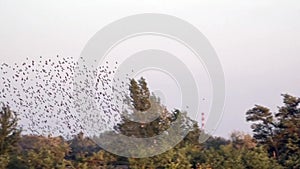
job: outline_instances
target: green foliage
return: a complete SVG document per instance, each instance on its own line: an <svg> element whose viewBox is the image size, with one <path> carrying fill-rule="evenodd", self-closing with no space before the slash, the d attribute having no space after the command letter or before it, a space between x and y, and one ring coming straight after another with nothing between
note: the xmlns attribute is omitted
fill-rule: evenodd
<svg viewBox="0 0 300 169"><path fill-rule="evenodd" d="M216 137L212 136L210 137L203 143L203 147L206 149L212 148L217 149L221 148L219 147L223 145L228 145L230 142L231 141L221 137Z"/></svg>
<svg viewBox="0 0 300 169"><path fill-rule="evenodd" d="M267 107L257 106L250 110L246 113L247 117L246 120L252 122L253 122L252 127L254 133L254 137L260 145L264 146L268 149L269 155L275 157L279 163L286 167L291 168L300 168L300 107L299 109L300 98L294 97L284 93L283 98L284 105L279 108L278 112L272 114Z"/></svg>
<svg viewBox="0 0 300 169"><path fill-rule="evenodd" d="M89 138L85 137L84 138L84 133L80 132L71 140L67 141L68 145L69 144L71 151L67 156L68 159L75 159L80 161L81 159L92 155L100 150L100 147Z"/></svg>
<svg viewBox="0 0 300 169"><path fill-rule="evenodd" d="M180 110L174 110L173 112L169 112L160 102L159 98L155 97L155 95L150 96L145 79L141 78L138 83L132 78L129 89L130 89L131 103L129 106L133 112L130 114L126 112L124 117L122 118L122 122L116 126L117 131L124 135L138 137L152 137L163 133L164 132L168 132L169 137L163 142L159 142L159 147L163 147L173 141L175 136L181 137L186 131L187 136L175 147L162 154L152 157L136 159L138 158L128 158L130 168L137 168L141 169L146 168L191 168L193 159L192 157L195 149L199 149L200 145L198 139L201 132L196 122L190 119L185 112L181 112ZM143 119L143 116L147 118L155 117L151 122L139 122L133 121L134 117L140 117L137 119ZM140 108L146 105L146 107L149 105L145 100L149 101L151 106L146 110L146 108ZM173 130L167 130L172 126ZM174 125L175 121L177 125ZM155 151L154 147L153 151Z"/></svg>
<svg viewBox="0 0 300 169"><path fill-rule="evenodd" d="M1 156L0 154L0 169L4 169L7 168L8 165L10 160L9 157L10 156L6 154L2 154Z"/></svg>
<svg viewBox="0 0 300 169"><path fill-rule="evenodd" d="M190 162L192 157L188 154L190 154L192 150L192 146L187 146L183 147L176 147L169 150L168 151L153 157L143 158L129 158L129 160L130 168L135 169L154 169L158 168L165 169L174 169L191 168L192 164Z"/></svg>
<svg viewBox="0 0 300 169"><path fill-rule="evenodd" d="M111 169L115 168L114 163L116 163L117 158L116 156L106 152L102 150L98 151L99 152L94 153L90 156L82 158L83 159L79 162L76 162L76 160L73 164L75 165L72 167L76 168L87 169Z"/></svg>
<svg viewBox="0 0 300 169"><path fill-rule="evenodd" d="M10 164L11 169L12 168L20 168L20 164L23 168L55 168L59 169L61 168L65 168L66 164L67 164L67 160L65 160L65 157L70 151L69 145L60 137L54 137L32 136L23 136L19 143L21 148L20 147L21 151L17 160L19 166L15 166L15 164Z"/></svg>
<svg viewBox="0 0 300 169"><path fill-rule="evenodd" d="M130 87L129 87L131 102L136 110L140 111L144 111L149 109L151 105L149 100L150 94L149 90L147 86L147 84L144 78L142 77L138 82L134 79L131 79L130 83Z"/></svg>
<svg viewBox="0 0 300 169"><path fill-rule="evenodd" d="M246 151L243 152L243 158L242 158L244 165L245 168L251 168L255 169L257 168L264 169L270 169L268 168L278 169L282 168L276 161L276 160L271 157L269 157L267 152L265 151L263 147L254 147L253 149Z"/></svg>
<svg viewBox="0 0 300 169"><path fill-rule="evenodd" d="M256 105L254 108L246 112L247 117L246 118L247 121L255 122L259 122L251 125L251 127L253 130L254 134L254 138L260 143L265 144L269 144L273 146L276 146L273 144L275 144L272 138L275 134L274 130L276 127L276 123L274 119L273 115L268 108L262 106Z"/></svg>
<svg viewBox="0 0 300 169"><path fill-rule="evenodd" d="M237 169L245 169L243 168L255 169L259 168L260 169L268 169L272 168L281 169L280 165L277 164L275 160L269 157L265 150L261 147L256 147L252 149L248 149L244 147L242 148L235 148L233 144L228 144L230 145L220 146L220 149L213 149L213 148L206 150L202 152L202 160L204 160L205 161L200 164L199 163L199 168L203 168L224 169L228 169L232 168Z"/></svg>
<svg viewBox="0 0 300 169"><path fill-rule="evenodd" d="M147 138L155 136L160 134L170 128L171 124L176 118L178 114L174 112L170 112L160 103L159 99L154 95L150 96L150 92L147 86L147 84L144 78L142 78L138 81L131 79L129 88L130 94L130 102L127 102L128 109L123 112L122 117L122 122L116 125L115 129L122 134L128 136L132 136L142 138Z"/></svg>
<svg viewBox="0 0 300 169"><path fill-rule="evenodd" d="M119 123L116 128L119 132L123 134L128 136L143 137L151 137L159 134L169 128L171 124L173 114L168 111L164 106L160 105L160 104L155 96L151 97L150 97L149 101L151 102L151 106L147 111L143 112L141 112L133 110L131 114L124 114L127 115L122 117L122 123ZM145 119L144 121L148 121L146 120L154 118L156 119L148 123L146 122L137 122L138 121L143 121L143 119ZM135 121L131 120L133 119L137 119ZM154 117L156 116L157 118Z"/></svg>
<svg viewBox="0 0 300 169"><path fill-rule="evenodd" d="M246 113L246 120L252 123L251 127L254 133L253 137L247 134L240 132L232 132L230 140L219 137L210 137L205 143L199 144L199 136L203 134L196 122L189 118L186 112L180 110L168 111L165 106L161 104L159 99L155 95L151 95L144 77L139 80L131 79L129 89L131 96L127 98L128 109L123 112L122 121L115 126L116 131L108 131L102 134L98 139L105 137L102 141L111 143L116 146L116 149L123 151L127 149L144 147L142 154L148 151L156 151L178 138L182 137L183 133L188 133L176 146L161 154L146 158L127 158L117 156L103 150L81 132L72 139L67 141L62 137L48 137L32 135L25 135L21 136L21 131L17 127L17 115L7 106L2 106L0 113L0 169L106 169L122 167L128 167L134 169L186 169L190 168L201 169L263 169L300 168L300 98L294 97L286 94L282 95L284 105L280 107L276 113L272 113L268 108L257 105ZM126 147L121 139L117 140L109 139L116 134L121 134L134 137L153 137L167 132L167 139L155 140L154 146L146 149L151 144L145 143L141 145L137 142L132 143L133 147Z"/></svg>
<svg viewBox="0 0 300 169"><path fill-rule="evenodd" d="M5 106L3 105L1 110L0 111L0 169L2 169L7 168L7 167L11 160L11 156L16 152L17 148L17 144L20 139L20 136L21 130L17 128L17 120L18 122L17 114L11 110L9 106Z"/></svg>
<svg viewBox="0 0 300 169"><path fill-rule="evenodd" d="M11 108L7 106L5 106L3 104L2 109L0 112L0 155L4 155L8 153L12 153L15 150L17 142L19 141L20 137L21 129L20 131L17 127L17 123L18 119L16 113L9 109Z"/></svg>

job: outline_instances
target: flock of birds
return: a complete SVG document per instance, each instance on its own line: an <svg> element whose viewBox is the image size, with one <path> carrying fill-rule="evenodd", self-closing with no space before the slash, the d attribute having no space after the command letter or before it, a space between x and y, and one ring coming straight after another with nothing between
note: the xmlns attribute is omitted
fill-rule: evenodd
<svg viewBox="0 0 300 169"><path fill-rule="evenodd" d="M120 121L121 104L128 91L128 81L121 80L114 77L118 64L117 62L111 63L106 62L100 65L93 67L84 65L85 61L82 57L76 61L71 57L62 57L58 56L50 59L41 57L33 60L28 58L22 63L9 64L5 63L0 64L0 102L11 107L18 115L19 119L19 124L25 133L43 135L61 135L68 137L83 131L92 135L113 128L114 125ZM118 93L117 95L112 93Z"/></svg>

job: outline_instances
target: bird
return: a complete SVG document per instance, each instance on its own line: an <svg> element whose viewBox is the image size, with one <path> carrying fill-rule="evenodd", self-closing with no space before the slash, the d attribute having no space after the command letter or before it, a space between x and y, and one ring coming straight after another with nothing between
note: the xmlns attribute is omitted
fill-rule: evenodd
<svg viewBox="0 0 300 169"><path fill-rule="evenodd" d="M102 123L96 126L103 130L110 127L113 128L113 121L119 121L120 117L118 115L121 111L113 100L112 93L122 93L118 102L122 102L122 97L127 89L125 88L121 91L113 90L112 82L120 84L125 84L120 80L113 79L115 73L118 67L118 61L112 61L113 65L109 61L105 61L104 64L94 67L89 67L85 65L85 60L81 57L77 61L72 57L62 57L56 54L56 58L50 59L40 56L34 59L26 57L25 61L16 62L12 64L4 63L0 64L0 101L9 104L15 111L19 112L20 120L22 126L26 131L41 135L66 135L66 137L74 135L75 132L89 125L94 118L100 118L96 120ZM84 106L90 110L97 110L92 112L97 114L84 115L87 111ZM83 81L76 81L75 79L84 77ZM87 98L94 98L91 103ZM84 64L78 69L79 63ZM86 96L83 98L80 96Z"/></svg>

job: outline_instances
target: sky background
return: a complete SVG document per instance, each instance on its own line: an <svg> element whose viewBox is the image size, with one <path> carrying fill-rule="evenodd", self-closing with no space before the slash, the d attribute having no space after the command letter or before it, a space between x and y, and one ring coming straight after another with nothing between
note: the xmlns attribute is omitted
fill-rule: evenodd
<svg viewBox="0 0 300 169"><path fill-rule="evenodd" d="M251 132L249 125L245 120L245 112L256 104L265 105L275 111L277 106L282 105L281 93L289 93L296 96L300 96L300 6L300 1L294 0L253 0L249 1L233 0L220 1L204 0L190 0L186 1L168 0L119 0L99 1L57 0L47 1L29 0L25 1L5 0L0 0L0 63L6 62L11 63L22 60L28 57L33 58L41 56L51 58L57 55L78 57L84 46L93 35L104 26L116 20L126 16L142 13L159 13L172 15L185 20L197 27L208 39L216 51L223 67L226 84L226 98L223 118L214 135L226 137L234 130Z"/></svg>

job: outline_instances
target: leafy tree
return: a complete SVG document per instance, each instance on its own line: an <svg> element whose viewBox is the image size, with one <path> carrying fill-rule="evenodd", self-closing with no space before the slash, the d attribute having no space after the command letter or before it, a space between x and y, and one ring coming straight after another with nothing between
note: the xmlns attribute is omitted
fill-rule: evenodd
<svg viewBox="0 0 300 169"><path fill-rule="evenodd" d="M144 158L129 158L130 168L135 169L158 169L156 168L163 169L174 169L191 168L192 166L191 162L192 158L191 153L192 152L194 147L191 145L187 146L177 146L161 154L152 157Z"/></svg>
<svg viewBox="0 0 300 169"><path fill-rule="evenodd" d="M201 132L196 122L189 118L186 113L176 109L172 112L168 111L160 102L159 98L154 95L151 95L144 78L141 78L138 82L131 78L129 89L130 93L130 101L128 105L128 110L123 113L122 121L114 128L120 133L128 136L144 138L152 137L163 133L164 132L168 132L169 138L163 142L159 142L161 148L165 144L167 145L174 140L173 136L182 137L183 132L187 133L186 137L173 148L164 153L153 157L143 158L128 158L130 168L192 168L193 157L199 149L200 146L199 141L199 137ZM172 126L174 130L167 130ZM177 122L177 126L173 124Z"/></svg>
<svg viewBox="0 0 300 169"><path fill-rule="evenodd" d="M144 78L141 78L138 82L134 79L131 79L129 88L130 94L130 98L127 98L127 110L124 111L122 115L122 122L118 124L115 128L118 132L127 136L132 136L136 137L145 138L151 137L157 135L166 130L170 127L171 124L175 119L176 112L171 113L161 104L159 99L154 95L150 96L150 92L147 86L147 84Z"/></svg>
<svg viewBox="0 0 300 169"><path fill-rule="evenodd" d="M9 168L20 168L25 169L34 168L38 169L47 168L55 168L57 169L64 168L70 163L64 158L70 151L69 145L64 141L62 137L48 137L40 136L26 135L28 136L23 136L19 143L21 150L21 152L15 160L14 163L9 163Z"/></svg>
<svg viewBox="0 0 300 169"><path fill-rule="evenodd" d="M9 156L6 154L2 155L0 155L0 169L4 169L7 168L8 164L9 164L10 160Z"/></svg>
<svg viewBox="0 0 300 169"><path fill-rule="evenodd" d="M279 111L275 115L278 121L276 137L274 139L278 140L279 148L279 161L286 166L292 168L300 168L300 109L299 105L300 101L300 98L294 97L290 95L284 94L283 97L284 106L279 107Z"/></svg>
<svg viewBox="0 0 300 169"><path fill-rule="evenodd" d="M0 112L0 168L6 168L10 161L11 157L17 150L17 146L16 146L20 138L20 136L21 130L17 128L17 122L18 120L16 112L12 111L9 106L6 106L2 105L2 108Z"/></svg>
<svg viewBox="0 0 300 169"><path fill-rule="evenodd" d="M227 145L222 145L219 149L215 149L213 148L207 149L201 152L201 159L202 161L198 164L198 168L229 169L227 168L242 169L246 168L253 169L257 169L255 168L263 169L267 169L271 168L280 169L281 167L274 159L269 157L267 152L262 147L258 147L248 148L246 145L242 146L235 146L234 143L231 143ZM242 142L246 142L248 141L244 141Z"/></svg>
<svg viewBox="0 0 300 169"><path fill-rule="evenodd" d="M253 122L252 127L254 133L254 137L260 145L264 146L269 150L269 155L274 157L284 166L290 168L300 168L300 107L299 109L300 98L294 97L287 94L283 94L283 101L284 105L279 108L278 112L274 113L271 113L268 108L263 107L257 105L246 113L247 117L246 120L252 122Z"/></svg>
<svg viewBox="0 0 300 169"><path fill-rule="evenodd" d="M149 90L147 86L147 84L144 78L142 77L138 82L134 79L131 79L130 83L130 87L129 88L131 101L135 109L139 111L144 111L149 109L151 105L149 100L150 94Z"/></svg>
<svg viewBox="0 0 300 169"><path fill-rule="evenodd" d="M141 137L151 137L159 134L169 128L171 123L172 113L171 113L164 107L160 105L157 101L155 97L151 97L150 100L152 106L146 112L142 114L138 112L134 111L132 114L128 115L123 115L122 119L122 123L119 123L116 128L118 132L128 136ZM159 117L154 120L149 122L144 122L149 119L153 119L148 114ZM137 120L131 120L135 118L138 117ZM145 116L141 118L140 119L141 116Z"/></svg>
<svg viewBox="0 0 300 169"><path fill-rule="evenodd" d="M10 153L15 150L17 144L20 138L20 136L21 130L17 128L17 122L18 120L16 112L12 111L9 106L4 106L3 104L2 109L0 112L0 155L8 153Z"/></svg>
<svg viewBox="0 0 300 169"><path fill-rule="evenodd" d="M243 132L234 131L236 132L232 132L231 137L231 143L232 143L234 147L239 148L237 149L244 148L251 149L255 147L256 146L256 142L255 141L252 137L252 136L248 134L244 134Z"/></svg>
<svg viewBox="0 0 300 169"><path fill-rule="evenodd" d="M88 137L84 137L84 133L83 132L79 132L72 140L67 141L71 149L71 152L67 155L67 159L73 160L77 160L79 161L83 158L90 156L99 151L100 151L101 148L93 141L89 138Z"/></svg>
<svg viewBox="0 0 300 169"><path fill-rule="evenodd" d="M203 144L203 148L207 149L212 148L217 149L221 148L219 147L223 145L228 145L230 142L231 141L224 138L215 136L212 136L208 138Z"/></svg>
<svg viewBox="0 0 300 169"><path fill-rule="evenodd" d="M73 162L74 165L73 166L74 168L89 169L112 169L116 168L115 164L117 160L117 156L109 153L102 150L101 150L97 152L96 152L89 156L85 157L83 157L79 162L78 160Z"/></svg>
<svg viewBox="0 0 300 169"><path fill-rule="evenodd" d="M259 146L258 146L251 149L244 149L243 153L242 154L242 162L245 168L249 168L256 169L258 168L263 169L270 169L268 168L278 169L282 168L282 166L278 164L274 158L268 156L268 154L263 147Z"/></svg>
<svg viewBox="0 0 300 169"><path fill-rule="evenodd" d="M259 144L263 145L268 149L269 153L273 155L275 157L277 157L279 152L278 151L279 146L276 137L276 132L277 124L276 120L273 115L268 108L259 105L255 105L255 107L247 111L246 114L247 115L246 120L252 122L256 122L251 125L251 127L254 133L254 137Z"/></svg>

